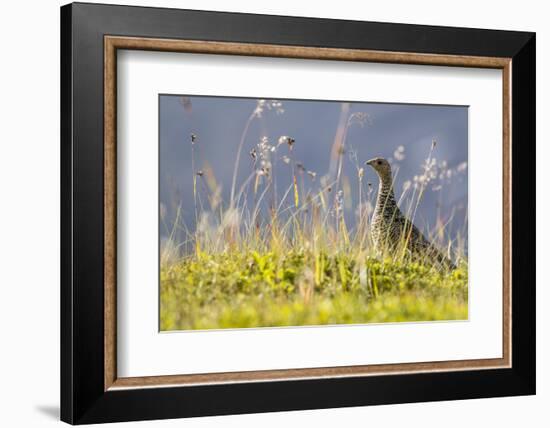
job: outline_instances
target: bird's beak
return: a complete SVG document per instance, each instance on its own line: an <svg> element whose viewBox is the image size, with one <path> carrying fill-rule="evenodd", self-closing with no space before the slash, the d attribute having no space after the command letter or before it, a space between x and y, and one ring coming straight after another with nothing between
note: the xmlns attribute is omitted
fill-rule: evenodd
<svg viewBox="0 0 550 428"><path fill-rule="evenodd" d="M372 166L373 162L374 164L375 159L371 159L367 161L366 160L365 164L371 166Z"/></svg>

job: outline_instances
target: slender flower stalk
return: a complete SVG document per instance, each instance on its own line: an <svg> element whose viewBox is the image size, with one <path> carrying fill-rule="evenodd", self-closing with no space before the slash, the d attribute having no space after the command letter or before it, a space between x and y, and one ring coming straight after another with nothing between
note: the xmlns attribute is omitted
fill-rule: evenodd
<svg viewBox="0 0 550 428"><path fill-rule="evenodd" d="M234 165L230 198L230 208L234 208L234 199L239 165L241 152L248 132L250 126L253 120L257 116L256 109L248 118L242 133L237 149L236 157Z"/></svg>

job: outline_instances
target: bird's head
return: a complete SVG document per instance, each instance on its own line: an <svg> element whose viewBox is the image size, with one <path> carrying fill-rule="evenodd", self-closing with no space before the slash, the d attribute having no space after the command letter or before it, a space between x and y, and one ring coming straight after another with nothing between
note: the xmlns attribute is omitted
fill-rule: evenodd
<svg viewBox="0 0 550 428"><path fill-rule="evenodd" d="M392 175L390 163L385 159L380 157L376 157L367 161L365 164L371 166L376 172L382 181L387 180L391 180Z"/></svg>

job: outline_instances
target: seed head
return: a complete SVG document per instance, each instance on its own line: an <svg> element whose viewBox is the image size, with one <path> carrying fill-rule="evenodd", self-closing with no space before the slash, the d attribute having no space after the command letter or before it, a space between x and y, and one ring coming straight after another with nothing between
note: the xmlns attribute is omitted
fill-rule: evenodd
<svg viewBox="0 0 550 428"><path fill-rule="evenodd" d="M394 152L393 157L394 157L396 161L401 161L405 159L405 149L403 145L400 145Z"/></svg>
<svg viewBox="0 0 550 428"><path fill-rule="evenodd" d="M355 112L349 116L348 122L348 126L353 124L357 124L361 127L365 127L365 124L369 124L371 123L371 119L369 114L365 112Z"/></svg>
<svg viewBox="0 0 550 428"><path fill-rule="evenodd" d="M290 150L292 150L292 146L294 145L295 141L294 139L288 136L281 136L278 141L278 145L281 145L286 143L289 147Z"/></svg>

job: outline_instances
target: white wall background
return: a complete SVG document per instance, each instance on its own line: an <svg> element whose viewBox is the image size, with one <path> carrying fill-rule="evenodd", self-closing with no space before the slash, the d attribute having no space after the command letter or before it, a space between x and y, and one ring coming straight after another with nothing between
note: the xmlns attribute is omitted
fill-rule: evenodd
<svg viewBox="0 0 550 428"><path fill-rule="evenodd" d="M59 7L63 2L56 0L28 0L24 2L4 2L0 8L1 56L0 79L0 259L0 422L5 427L40 427L58 425L59 387L59 67ZM546 220L550 206L548 191L544 184L550 183L550 169L544 163L550 156L548 117L549 76L550 28L544 2L533 0L516 1L498 0L487 1L465 0L451 6L436 0L365 2L353 0L302 2L283 0L264 2L240 0L150 0L123 2L128 4L304 16L537 31L537 100L538 252L537 261L540 268L550 255L544 239L550 239L550 227ZM550 419L547 408L550 403L550 317L547 311L549 273L539 268L537 293L538 395L533 397L508 398L356 408L149 422L139 423L140 426L177 427L201 427L358 426L456 427L492 425L501 427L546 426Z"/></svg>

